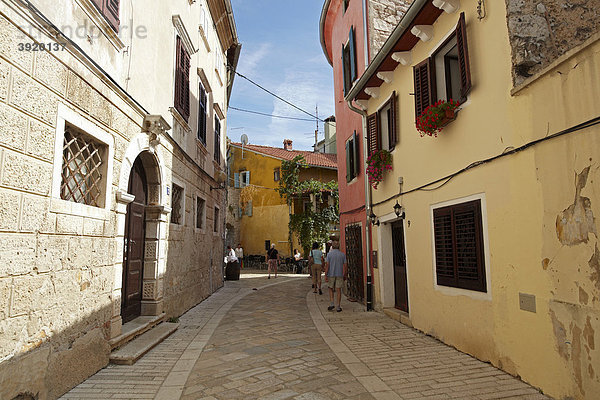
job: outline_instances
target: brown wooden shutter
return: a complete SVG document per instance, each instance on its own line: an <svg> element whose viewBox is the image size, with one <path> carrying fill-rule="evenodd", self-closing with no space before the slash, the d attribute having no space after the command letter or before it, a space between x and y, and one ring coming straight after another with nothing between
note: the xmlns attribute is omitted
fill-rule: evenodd
<svg viewBox="0 0 600 400"><path fill-rule="evenodd" d="M119 10L120 0L105 0L105 7L103 13L107 20L114 30L118 32L120 22L119 17Z"/></svg>
<svg viewBox="0 0 600 400"><path fill-rule="evenodd" d="M397 118L396 120L397 113L396 106L397 108L396 99L396 95L395 90L392 94L390 101L390 120L389 125L390 127L388 135L389 137L389 148L390 150L394 148L397 142Z"/></svg>
<svg viewBox="0 0 600 400"><path fill-rule="evenodd" d="M461 87L461 100L466 100L466 97L472 86L470 68L468 48L466 28L465 15L463 11L460 16L458 25L456 29L456 35L458 54L459 68Z"/></svg>
<svg viewBox="0 0 600 400"><path fill-rule="evenodd" d="M454 286L456 281L454 269L454 247L451 208L448 207L434 210L434 220L435 254L437 282L439 285Z"/></svg>
<svg viewBox="0 0 600 400"><path fill-rule="evenodd" d="M433 80L433 59L430 57L414 67L413 66L414 81L415 109L416 117L419 117L428 106L434 103L433 96L435 82Z"/></svg>
<svg viewBox="0 0 600 400"><path fill-rule="evenodd" d="M378 132L378 123L377 114L375 113L367 117L367 132L368 154L370 155L379 150L380 144Z"/></svg>
<svg viewBox="0 0 600 400"><path fill-rule="evenodd" d="M182 39L178 36L177 38L176 51L176 65L175 88L175 99L174 104L176 109L185 120L188 121L190 112L189 95L189 80L190 58L183 45Z"/></svg>
<svg viewBox="0 0 600 400"><path fill-rule="evenodd" d="M438 285L448 286L485 292L486 288L484 253L483 249L483 235L481 217L481 201L477 200L434 210L434 224L436 275Z"/></svg>

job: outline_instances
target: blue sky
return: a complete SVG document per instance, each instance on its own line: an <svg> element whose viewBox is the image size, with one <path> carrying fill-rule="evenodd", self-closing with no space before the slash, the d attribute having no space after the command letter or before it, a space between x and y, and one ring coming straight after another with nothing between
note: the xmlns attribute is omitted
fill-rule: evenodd
<svg viewBox="0 0 600 400"><path fill-rule="evenodd" d="M299 107L314 114L317 104L321 120L334 114L332 68L327 62L320 45L319 36L319 19L324 0L232 0L239 41L243 44L237 71ZM249 114L229 109L227 135L231 140L239 142L242 132L249 136L249 143L281 147L284 139L292 139L294 150L313 150L315 121L294 121ZM236 76L229 106L276 115L311 118L306 115L266 93L240 77ZM323 139L323 123L319 122L319 140Z"/></svg>

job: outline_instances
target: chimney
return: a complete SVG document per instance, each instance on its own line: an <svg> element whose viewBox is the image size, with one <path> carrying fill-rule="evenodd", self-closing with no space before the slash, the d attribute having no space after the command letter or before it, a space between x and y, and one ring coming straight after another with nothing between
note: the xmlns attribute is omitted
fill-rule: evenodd
<svg viewBox="0 0 600 400"><path fill-rule="evenodd" d="M292 140L288 139L285 139L283 142L283 146L284 150L292 151Z"/></svg>

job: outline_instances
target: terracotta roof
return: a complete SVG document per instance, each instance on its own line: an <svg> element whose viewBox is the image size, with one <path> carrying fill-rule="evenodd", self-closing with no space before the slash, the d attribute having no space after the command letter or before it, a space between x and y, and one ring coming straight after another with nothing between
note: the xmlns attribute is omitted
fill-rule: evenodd
<svg viewBox="0 0 600 400"><path fill-rule="evenodd" d="M244 145L244 150L249 150L283 160L291 160L300 155L304 156L308 165L311 166L321 167L337 169L337 154L332 154L318 153L307 151L291 150L287 150L280 148L251 144ZM241 148L241 143L231 142L231 145Z"/></svg>

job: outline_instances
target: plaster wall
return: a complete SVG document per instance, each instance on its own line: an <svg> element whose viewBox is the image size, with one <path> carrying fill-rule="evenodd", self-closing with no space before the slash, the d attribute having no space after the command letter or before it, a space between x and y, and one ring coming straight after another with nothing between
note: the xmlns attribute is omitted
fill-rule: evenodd
<svg viewBox="0 0 600 400"><path fill-rule="evenodd" d="M406 211L405 231L410 319L415 327L443 341L520 377L553 397L586 399L600 397L600 381L597 372L600 354L596 346L600 337L600 287L598 283L598 242L595 216L598 212L598 136L600 128L593 126L542 143L469 170L435 190L413 192L398 199ZM396 90L399 106L399 143L392 153L393 169L373 193L373 202L383 201L397 193L397 176L403 176L404 192L457 171L476 161L488 158L599 116L600 110L597 95L600 83L598 71L600 43L593 39L511 97L512 67L504 4L487 2L487 17L478 21L475 1L462 1L460 11L465 11L473 88L457 117L436 138L420 137L414 125L413 77L411 67L397 66L392 84L382 84L380 97L369 101L368 113L374 113ZM477 198L482 201L487 287L487 293L438 286L435 279L432 209L448 203L461 202ZM373 209L384 222L374 233L374 245L379 251L378 267L374 277L377 307L393 307L393 269L391 263L389 224L393 219L392 200ZM412 52L414 65L430 55L454 28L459 15L443 13L434 25L434 36L431 41L418 43ZM536 300L536 312L519 309L519 293L532 294Z"/></svg>
<svg viewBox="0 0 600 400"><path fill-rule="evenodd" d="M108 340L121 333L120 303L126 205L121 200L126 193L131 166L138 155L142 154L149 183L149 202L153 207L147 209L142 314L177 316L207 297L222 284L222 226L217 233L193 230L193 194L205 196L208 209L224 203L224 192L209 190L218 184L184 153L168 135L153 142L142 128L145 112L116 88L113 83L70 48L59 51L17 51L18 43L35 41L53 43L27 12L3 2L0 6L0 191L0 397L8 400L27 393L39 399L56 398L107 364L110 350ZM106 190L108 201L104 209L61 200L54 187L60 187L62 140L61 122L64 118L100 133L109 149ZM170 189L173 179L185 187L185 224L180 226L169 225ZM77 21L77 4L69 14L61 2L41 2L40 9L52 18L62 15ZM110 43L103 43L104 49L87 49L110 74L124 65L105 63L105 57L111 58ZM134 65L133 71L144 69ZM164 98L172 98L170 91Z"/></svg>

